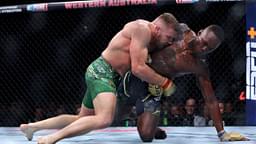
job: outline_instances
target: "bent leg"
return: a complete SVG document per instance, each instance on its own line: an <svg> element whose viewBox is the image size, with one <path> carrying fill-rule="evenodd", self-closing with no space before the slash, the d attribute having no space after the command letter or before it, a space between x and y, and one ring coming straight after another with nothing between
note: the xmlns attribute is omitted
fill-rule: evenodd
<svg viewBox="0 0 256 144"><path fill-rule="evenodd" d="M143 142L152 142L153 139L155 135L156 130L158 123L159 118L151 113L152 112L143 112L139 117L138 115L137 127L140 137Z"/></svg>
<svg viewBox="0 0 256 144"><path fill-rule="evenodd" d="M101 93L97 95L97 96L93 101L95 113L95 115L93 115L82 117L78 119L69 125L53 134L43 137L42 137L38 140L38 144L52 144L64 138L75 136L87 133L93 130L104 128L108 126L112 123L114 115L116 104L116 97L114 93L106 92L105 93Z"/></svg>
<svg viewBox="0 0 256 144"><path fill-rule="evenodd" d="M25 135L29 141L32 140L33 136L33 134L37 131L44 129L55 129L62 128L76 120L77 120L78 116L74 115L60 115L55 117L54 117L44 120L33 123L26 124L22 124L20 125L20 129Z"/></svg>
<svg viewBox="0 0 256 144"><path fill-rule="evenodd" d="M158 139L165 139L167 137L166 132L158 127L157 127L159 119L159 117L149 112L145 112L138 117L138 122L137 127L140 137L143 142L152 142L153 138Z"/></svg>
<svg viewBox="0 0 256 144"><path fill-rule="evenodd" d="M136 108L138 116L138 121L137 125L138 131L143 142L150 142L154 139L152 138L161 139L167 138L166 137L166 132L157 127L159 121L160 113L160 101L161 97L156 97L148 96L142 100L138 100L136 104Z"/></svg>
<svg viewBox="0 0 256 144"><path fill-rule="evenodd" d="M88 115L92 115L93 114L93 110L91 109L85 108L87 107L82 106L81 110L79 114L80 115L71 115L65 114L50 118L48 118L48 119L36 122L27 124L21 124L20 126L20 130L24 133L28 140L32 140L33 136L33 134L37 131L44 129L57 129L62 128L68 125L76 120L80 117Z"/></svg>

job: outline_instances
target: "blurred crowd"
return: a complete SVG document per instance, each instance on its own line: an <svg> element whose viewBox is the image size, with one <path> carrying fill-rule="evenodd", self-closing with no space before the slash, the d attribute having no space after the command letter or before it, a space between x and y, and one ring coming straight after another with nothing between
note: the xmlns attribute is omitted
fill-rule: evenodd
<svg viewBox="0 0 256 144"><path fill-rule="evenodd" d="M189 97L182 103L173 102L167 99L162 100L160 117L159 126L213 126L213 122L210 117L207 108L202 100L198 100L193 97ZM32 109L26 103L20 102L14 102L9 105L0 104L0 126L19 126L20 123L23 123L39 121L44 119L62 114L74 114L79 113L81 104L75 104L75 106L61 104L57 106L54 102L50 102L47 106L37 106ZM240 125L245 125L245 106L244 101L219 101L219 106L223 119L223 123L225 126ZM136 126L137 115L135 106L131 107L127 107L127 109L118 110L123 113L121 117L117 116L115 121L113 122L112 126Z"/></svg>
<svg viewBox="0 0 256 144"><path fill-rule="evenodd" d="M189 97L183 102L185 103L180 103L172 102L168 100L167 99L162 101L160 117L159 126L214 126L213 122L211 119L207 108L203 101L204 100L196 100L196 98L190 97ZM237 102L229 101L219 101L219 108L223 119L223 123L225 126L244 125L245 125L245 102L243 101L235 101ZM126 109L125 112L124 116L118 119L114 125L117 126L136 126L136 108L135 106L131 108L130 108L128 114Z"/></svg>

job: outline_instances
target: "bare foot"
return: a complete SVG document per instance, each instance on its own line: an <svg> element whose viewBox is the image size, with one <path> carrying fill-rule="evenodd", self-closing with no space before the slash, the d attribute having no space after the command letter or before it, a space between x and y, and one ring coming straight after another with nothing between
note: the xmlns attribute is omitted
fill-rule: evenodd
<svg viewBox="0 0 256 144"><path fill-rule="evenodd" d="M33 137L33 133L35 132L35 129L30 126L28 125L30 124L21 124L20 126L20 130L24 133L28 140L31 141Z"/></svg>
<svg viewBox="0 0 256 144"><path fill-rule="evenodd" d="M38 144L55 144L55 142L52 136L46 136L38 138L37 143Z"/></svg>

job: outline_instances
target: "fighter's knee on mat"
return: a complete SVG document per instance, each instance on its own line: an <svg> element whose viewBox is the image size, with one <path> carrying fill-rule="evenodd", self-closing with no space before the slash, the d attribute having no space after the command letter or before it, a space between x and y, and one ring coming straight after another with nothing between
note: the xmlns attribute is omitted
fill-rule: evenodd
<svg viewBox="0 0 256 144"><path fill-rule="evenodd" d="M112 123L113 122L113 118L111 116L107 116L105 117L99 117L97 120L97 127L100 128L100 129L109 127Z"/></svg>
<svg viewBox="0 0 256 144"><path fill-rule="evenodd" d="M145 130L141 130L140 133L141 140L144 142L152 142L155 134L154 133L154 132L150 130L144 129Z"/></svg>
<svg viewBox="0 0 256 144"><path fill-rule="evenodd" d="M153 137L141 137L141 140L144 142L152 142L153 141Z"/></svg>

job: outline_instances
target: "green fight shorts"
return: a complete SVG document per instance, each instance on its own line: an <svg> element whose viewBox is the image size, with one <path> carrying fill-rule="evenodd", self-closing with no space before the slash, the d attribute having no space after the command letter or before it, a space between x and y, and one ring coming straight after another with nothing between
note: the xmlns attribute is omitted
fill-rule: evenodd
<svg viewBox="0 0 256 144"><path fill-rule="evenodd" d="M100 57L97 59L89 65L85 74L85 79L87 87L87 89L82 102L85 107L92 109L94 108L93 103L94 98L100 93L107 92L117 93L116 92L116 87L118 84L119 78L119 74L115 72L112 68L110 64L109 64L101 57Z"/></svg>

